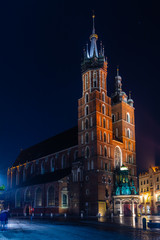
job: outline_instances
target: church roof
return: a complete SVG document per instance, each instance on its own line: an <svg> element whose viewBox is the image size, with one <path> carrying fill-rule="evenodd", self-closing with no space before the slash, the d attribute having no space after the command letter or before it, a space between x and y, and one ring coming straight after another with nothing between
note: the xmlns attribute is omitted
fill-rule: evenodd
<svg viewBox="0 0 160 240"><path fill-rule="evenodd" d="M25 162L29 162L40 158L60 151L64 149L65 149L78 145L78 128L77 126L61 133L46 140L30 147L26 149L21 151L19 155L13 165L13 167L18 165L20 164L24 164Z"/></svg>

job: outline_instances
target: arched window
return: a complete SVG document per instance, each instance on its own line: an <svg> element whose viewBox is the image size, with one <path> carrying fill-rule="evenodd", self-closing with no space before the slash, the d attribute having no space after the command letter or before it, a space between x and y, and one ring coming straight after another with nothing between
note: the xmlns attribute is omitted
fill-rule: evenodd
<svg viewBox="0 0 160 240"><path fill-rule="evenodd" d="M45 173L44 162L42 162L41 165L41 174L44 174Z"/></svg>
<svg viewBox="0 0 160 240"><path fill-rule="evenodd" d="M118 168L122 165L122 152L119 146L116 146L114 152L114 158L115 168L119 167Z"/></svg>
<svg viewBox="0 0 160 240"><path fill-rule="evenodd" d="M130 129L128 127L127 132L127 137L130 138Z"/></svg>
<svg viewBox="0 0 160 240"><path fill-rule="evenodd" d="M66 168L66 156L64 154L62 157L62 169Z"/></svg>
<svg viewBox="0 0 160 240"><path fill-rule="evenodd" d="M99 120L99 125L102 126L102 119L100 115Z"/></svg>
<svg viewBox="0 0 160 240"><path fill-rule="evenodd" d="M97 86L97 73L98 72L94 71L93 76L93 87L96 88Z"/></svg>
<svg viewBox="0 0 160 240"><path fill-rule="evenodd" d="M52 157L50 161L51 168L51 172L54 172L55 168L55 159Z"/></svg>
<svg viewBox="0 0 160 240"><path fill-rule="evenodd" d="M105 89L105 84L104 73L102 73L102 88Z"/></svg>
<svg viewBox="0 0 160 240"><path fill-rule="evenodd" d="M89 109L88 104L85 108L85 115L87 116L89 113Z"/></svg>
<svg viewBox="0 0 160 240"><path fill-rule="evenodd" d="M68 193L67 188L62 188L61 193L61 204L63 208L67 208L68 206Z"/></svg>
<svg viewBox="0 0 160 240"><path fill-rule="evenodd" d="M100 131L100 140L102 140L102 131Z"/></svg>
<svg viewBox="0 0 160 240"><path fill-rule="evenodd" d="M118 128L116 128L116 136L118 139Z"/></svg>
<svg viewBox="0 0 160 240"><path fill-rule="evenodd" d="M103 127L106 128L106 121L104 117L103 120Z"/></svg>
<svg viewBox="0 0 160 240"><path fill-rule="evenodd" d="M103 103L102 108L102 113L105 114L105 105Z"/></svg>
<svg viewBox="0 0 160 240"><path fill-rule="evenodd" d="M110 143L110 134L108 134L108 143Z"/></svg>
<svg viewBox="0 0 160 240"><path fill-rule="evenodd" d="M107 129L109 129L109 120L107 120Z"/></svg>
<svg viewBox="0 0 160 240"><path fill-rule="evenodd" d="M36 207L42 207L42 191L39 187L36 191L36 195L35 202Z"/></svg>
<svg viewBox="0 0 160 240"><path fill-rule="evenodd" d="M104 142L106 142L106 133L104 133Z"/></svg>
<svg viewBox="0 0 160 240"><path fill-rule="evenodd" d="M82 128L83 131L84 129L84 123L82 119L81 125L82 124L81 128Z"/></svg>
<svg viewBox="0 0 160 240"><path fill-rule="evenodd" d="M48 188L48 206L54 206L55 204L55 193L54 188L55 187L51 186Z"/></svg>
<svg viewBox="0 0 160 240"><path fill-rule="evenodd" d="M107 157L107 149L105 145L104 150L104 156Z"/></svg>
<svg viewBox="0 0 160 240"><path fill-rule="evenodd" d="M130 115L127 111L127 122L130 123Z"/></svg>
<svg viewBox="0 0 160 240"><path fill-rule="evenodd" d="M115 116L116 115L112 114L112 122L115 122Z"/></svg>
<svg viewBox="0 0 160 240"><path fill-rule="evenodd" d="M88 122L88 119L86 119L85 122L85 127L87 130L89 126Z"/></svg>
<svg viewBox="0 0 160 240"><path fill-rule="evenodd" d="M87 144L89 141L89 136L87 132L85 135L85 143Z"/></svg>
<svg viewBox="0 0 160 240"><path fill-rule="evenodd" d="M15 207L21 207L21 191L19 190L17 190L15 196Z"/></svg>
<svg viewBox="0 0 160 240"><path fill-rule="evenodd" d="M85 78L85 89L87 90L89 86L88 81L88 75L86 73Z"/></svg>
<svg viewBox="0 0 160 240"><path fill-rule="evenodd" d="M31 192L28 188L25 193L25 200L26 202L30 202L32 200L31 197Z"/></svg>
<svg viewBox="0 0 160 240"><path fill-rule="evenodd" d="M81 144L83 144L83 133L81 136Z"/></svg>
<svg viewBox="0 0 160 240"><path fill-rule="evenodd" d="M88 103L88 93L86 93L85 96L85 103Z"/></svg>
<svg viewBox="0 0 160 240"><path fill-rule="evenodd" d="M87 145L85 152L85 157L88 158L90 154L89 147Z"/></svg>
<svg viewBox="0 0 160 240"><path fill-rule="evenodd" d="M102 101L106 102L105 101L105 94L106 93L102 92Z"/></svg>

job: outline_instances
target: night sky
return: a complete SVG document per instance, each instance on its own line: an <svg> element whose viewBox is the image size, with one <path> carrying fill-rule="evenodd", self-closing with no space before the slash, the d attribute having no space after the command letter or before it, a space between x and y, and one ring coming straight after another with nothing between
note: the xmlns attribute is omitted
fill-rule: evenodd
<svg viewBox="0 0 160 240"><path fill-rule="evenodd" d="M143 0L125 1L112 0L104 1L36 1L32 0L22 1L6 1L0 1L0 163L1 173L7 170L8 166L12 165L20 151L69 128L77 125L77 102L82 93L81 70L80 65L84 46L88 42L92 29L92 12L94 8L96 17L95 22L96 32L99 37L98 46L101 39L105 47L105 54L108 59L108 93L110 97L114 86L114 79L117 65L119 65L124 90L127 94L130 90L135 103L137 154L137 163L140 170L146 169L151 165L160 163L160 110L159 105L160 97L160 37L159 30L160 22L158 2L154 1L147 2Z"/></svg>

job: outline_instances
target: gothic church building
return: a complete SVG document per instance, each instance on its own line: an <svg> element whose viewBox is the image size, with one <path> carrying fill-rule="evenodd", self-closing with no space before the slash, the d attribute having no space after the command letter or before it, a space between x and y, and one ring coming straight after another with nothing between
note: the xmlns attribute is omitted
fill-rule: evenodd
<svg viewBox="0 0 160 240"><path fill-rule="evenodd" d="M137 189L136 151L135 150L135 125L133 101L122 89L122 79L117 68L117 74L114 81L115 91L110 98L107 93L107 62L102 45L98 51L97 44L98 37L95 32L94 21L93 15L93 29L90 38L90 48L85 50L83 60L81 64L82 74L82 96L78 101L78 126L48 139L25 150L22 150L13 165L8 170L7 175L8 181L5 203L13 214L26 215L29 213L29 209L34 207L34 215L49 215L65 213L79 215L83 213L91 216L104 215L114 210L115 183L115 179L118 169L124 165L128 172L128 180L129 178Z"/></svg>

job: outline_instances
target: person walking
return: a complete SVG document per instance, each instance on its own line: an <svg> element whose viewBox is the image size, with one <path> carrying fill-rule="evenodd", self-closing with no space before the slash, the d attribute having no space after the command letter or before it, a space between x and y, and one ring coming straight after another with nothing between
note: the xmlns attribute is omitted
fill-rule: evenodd
<svg viewBox="0 0 160 240"><path fill-rule="evenodd" d="M1 223L1 231L4 231L5 229L6 224L6 220L7 216L6 211L2 210L4 211L1 211L0 217Z"/></svg>

